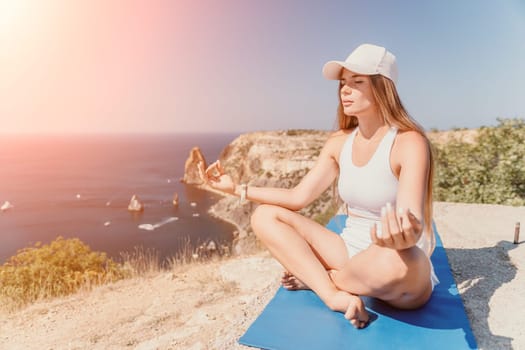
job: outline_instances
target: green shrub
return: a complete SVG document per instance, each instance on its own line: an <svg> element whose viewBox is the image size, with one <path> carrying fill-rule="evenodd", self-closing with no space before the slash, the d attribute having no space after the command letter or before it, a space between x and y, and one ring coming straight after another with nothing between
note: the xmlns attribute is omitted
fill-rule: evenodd
<svg viewBox="0 0 525 350"><path fill-rule="evenodd" d="M66 239L59 237L47 245L37 244L33 247L22 249L14 256L8 259L0 268L0 301L15 306L20 306L42 298L48 298L70 294L78 290L82 287L88 287L124 278L128 274L121 266L109 258L103 253L91 251L89 247L78 239Z"/></svg>
<svg viewBox="0 0 525 350"><path fill-rule="evenodd" d="M481 128L474 143L466 143L454 140L442 145L434 145L436 153L436 171L434 181L435 200L455 202L500 204L517 206L525 205L525 119L500 119L498 127L485 127Z"/></svg>

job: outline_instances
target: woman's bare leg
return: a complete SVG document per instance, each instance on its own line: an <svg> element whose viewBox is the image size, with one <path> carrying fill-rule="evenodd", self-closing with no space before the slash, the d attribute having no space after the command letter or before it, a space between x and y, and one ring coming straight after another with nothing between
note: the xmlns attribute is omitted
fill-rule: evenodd
<svg viewBox="0 0 525 350"><path fill-rule="evenodd" d="M343 269L329 272L331 277L337 287L355 294L376 297L398 308L409 309L420 307L428 301L432 292L432 288L430 280L430 263L424 252L419 247L414 247L400 251L371 244L369 248L357 254L347 261Z"/></svg>
<svg viewBox="0 0 525 350"><path fill-rule="evenodd" d="M332 279L337 281L336 285L339 289L356 291L361 287L361 295L375 296L399 308L412 308L420 306L426 302L429 298L432 290L428 275L429 277L430 270L426 268L428 261L426 257L411 259L413 263L407 262L407 255L417 253L416 247L412 250L401 252L401 259L404 254L404 261L399 261L404 266L398 266L398 271L394 272L389 269L395 266L388 258L384 262L388 264L388 269L383 270L385 273L378 276L375 268L371 271L363 273L363 265L368 266L365 254L358 255L357 262L355 258L352 263L347 264L352 267L353 271L361 272L351 280L344 274L337 276L340 271L330 269L329 274ZM284 271L281 281L283 287L289 290L301 290L310 289L308 286L288 271ZM373 257L374 262L377 262L377 256L385 253L390 254L394 251L369 252ZM376 276L374 281L369 278L364 278L363 274ZM366 281L366 286L359 286L361 281ZM346 267L345 273L349 275L350 267ZM376 292L371 290L373 285L376 285ZM410 272L408 266L413 265ZM377 247L372 247L372 251Z"/></svg>
<svg viewBox="0 0 525 350"><path fill-rule="evenodd" d="M291 273L288 271L284 271L281 278L281 285L285 288L289 290L309 290L312 288L310 288L303 282L296 277Z"/></svg>
<svg viewBox="0 0 525 350"><path fill-rule="evenodd" d="M255 211L251 219L252 226L257 236L266 246L277 260L292 274L315 292L332 310L343 312L355 327L362 327L368 320L368 315L360 298L338 289L329 277L327 270L332 269L341 270L349 259L346 247L342 239L337 235L323 226L292 211L277 206L267 205L260 205Z"/></svg>

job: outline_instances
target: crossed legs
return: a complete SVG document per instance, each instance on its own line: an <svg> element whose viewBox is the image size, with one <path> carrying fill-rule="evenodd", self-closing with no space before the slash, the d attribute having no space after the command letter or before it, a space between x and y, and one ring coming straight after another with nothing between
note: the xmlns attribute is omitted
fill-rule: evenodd
<svg viewBox="0 0 525 350"><path fill-rule="evenodd" d="M252 215L251 224L257 236L266 246L275 258L292 274L314 291L328 307L335 311L343 312L353 325L359 328L364 327L368 320L368 315L360 298L348 292L338 289L332 281L327 271L331 269L342 269L348 260L346 248L342 239L336 234L322 226L296 213L278 206L266 205L260 205Z"/></svg>
<svg viewBox="0 0 525 350"><path fill-rule="evenodd" d="M361 299L357 295L373 296L386 301L397 307L410 308L421 306L430 296L431 291L428 260L422 251L415 247L402 251L398 251L373 245L362 252L349 259L346 247L341 237L319 224L297 213L281 207L263 204L256 209L251 219L252 227L257 236L265 245L276 259L299 281L288 278L288 282L292 284L302 282L301 287L309 286L333 311L343 312L353 325L359 328L363 327L369 319Z"/></svg>

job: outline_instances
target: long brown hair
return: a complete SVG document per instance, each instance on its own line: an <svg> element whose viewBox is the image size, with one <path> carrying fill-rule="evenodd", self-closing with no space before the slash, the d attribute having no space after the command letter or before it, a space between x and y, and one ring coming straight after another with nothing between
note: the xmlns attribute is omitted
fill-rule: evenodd
<svg viewBox="0 0 525 350"><path fill-rule="evenodd" d="M416 131L426 140L429 152L429 166L424 207L424 213L425 231L430 243L429 251L425 252L430 256L435 246L435 239L432 226L433 195L434 158L431 144L422 127L414 120L410 116L404 107L400 99L394 84L391 80L381 75L369 75L374 99L377 104L379 112L387 125L396 127L399 131ZM339 129L351 129L358 126L358 119L354 116L348 116L344 114L340 93L341 85L338 89L339 103L337 113L337 121Z"/></svg>

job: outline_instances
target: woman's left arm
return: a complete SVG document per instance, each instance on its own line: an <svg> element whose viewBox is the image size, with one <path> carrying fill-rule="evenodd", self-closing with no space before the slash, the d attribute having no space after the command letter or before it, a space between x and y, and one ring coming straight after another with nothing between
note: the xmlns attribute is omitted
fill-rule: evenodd
<svg viewBox="0 0 525 350"><path fill-rule="evenodd" d="M430 152L428 143L424 137L415 131L408 131L399 134L393 147L391 163L394 167L393 171L398 175L398 189L395 208L391 205L386 205L382 212L381 224L382 228L382 235L378 238L376 228L372 227L371 236L375 244L396 249L404 249L414 246L421 236L424 225L424 206L427 189L427 180L429 175L430 159Z"/></svg>

